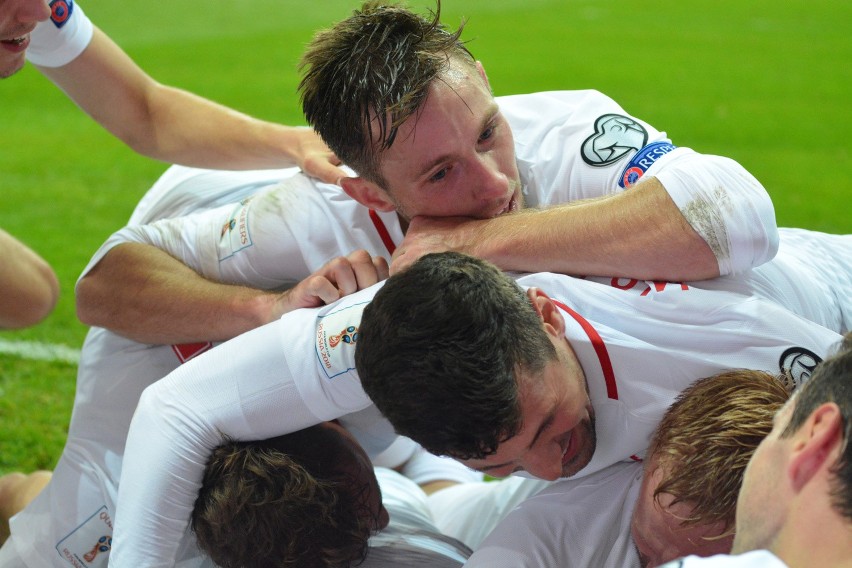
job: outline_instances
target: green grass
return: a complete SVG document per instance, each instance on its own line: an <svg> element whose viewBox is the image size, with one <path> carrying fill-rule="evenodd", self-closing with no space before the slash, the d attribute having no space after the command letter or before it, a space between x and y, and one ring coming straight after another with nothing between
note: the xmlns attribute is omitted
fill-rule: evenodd
<svg viewBox="0 0 852 568"><path fill-rule="evenodd" d="M455 27L463 16L469 20L464 36L475 55L483 61L497 95L541 90L597 88L616 99L627 111L668 132L676 144L737 159L762 181L774 199L779 225L850 233L850 148L852 85L852 43L848 33L852 4L824 0L802 3L716 1L647 3L597 0L444 0L444 21ZM140 197L166 166L136 155L105 133L32 68L2 82L0 113L5 139L0 156L0 209L3 227L35 248L55 267L62 283L62 298L53 316L36 328L3 334L2 339L81 345L86 329L74 317L73 283L93 252L110 233L122 226ZM267 119L296 124L303 123L295 93L298 56L315 29L346 16L358 3L350 1L222 0L211 3L186 0L132 5L106 0L89 0L82 3L87 13L154 77ZM0 471L52 467L60 453L73 401L74 367L0 356ZM412 7L432 6L428 1L417 0Z"/></svg>

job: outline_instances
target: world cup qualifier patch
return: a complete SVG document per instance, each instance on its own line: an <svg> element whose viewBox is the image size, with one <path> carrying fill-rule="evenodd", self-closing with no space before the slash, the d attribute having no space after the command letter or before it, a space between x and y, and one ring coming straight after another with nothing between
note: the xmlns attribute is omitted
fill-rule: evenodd
<svg viewBox="0 0 852 568"><path fill-rule="evenodd" d="M810 378L816 366L822 362L822 358L806 348L800 347L791 347L783 352L779 360L779 367L782 373L788 375L794 382L796 388L800 387L806 381Z"/></svg>
<svg viewBox="0 0 852 568"><path fill-rule="evenodd" d="M677 147L667 142L656 142L641 148L630 161L623 171L618 185L625 189L633 186L658 159L673 151Z"/></svg>
<svg viewBox="0 0 852 568"><path fill-rule="evenodd" d="M586 163L594 167L604 167L614 163L632 152L638 151L646 145L648 137L648 133L642 125L632 118L623 115L611 114L606 114L599 117L595 122L594 126L595 132L584 141L581 147L581 156Z"/></svg>
<svg viewBox="0 0 852 568"><path fill-rule="evenodd" d="M316 355L326 375L330 379L354 369L355 365L354 358L355 348L359 335L359 327L363 311L369 302L363 302L355 305L345 307L318 318L315 340Z"/></svg>
<svg viewBox="0 0 852 568"><path fill-rule="evenodd" d="M73 0L52 0L49 5L51 10L51 14L50 19L57 28L62 28L70 18L72 14L74 6Z"/></svg>
<svg viewBox="0 0 852 568"><path fill-rule="evenodd" d="M56 545L56 550L59 554L68 564L77 568L107 568L112 542L112 534L113 524L111 516L106 506L102 506L85 521Z"/></svg>

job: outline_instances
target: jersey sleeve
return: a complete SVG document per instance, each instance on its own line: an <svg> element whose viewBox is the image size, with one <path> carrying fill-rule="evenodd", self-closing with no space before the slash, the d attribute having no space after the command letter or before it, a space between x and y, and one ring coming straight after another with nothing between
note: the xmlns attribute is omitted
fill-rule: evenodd
<svg viewBox="0 0 852 568"><path fill-rule="evenodd" d="M85 276L113 248L124 243L138 243L153 246L166 252L205 277L214 281L266 289L273 289L295 284L336 254L336 242L322 234L315 234L308 240L309 226L317 215L323 215L322 198L306 176L295 176L244 199L188 215L165 218L145 224L131 224L111 235L95 254L79 278Z"/></svg>
<svg viewBox="0 0 852 568"><path fill-rule="evenodd" d="M144 391L131 423L124 456L110 566L166 566L173 565L194 504L209 454L226 436L239 440L263 439L284 434L367 408L371 404L346 356L318 355L316 349L321 310L297 310L272 323L235 338L190 361ZM332 360L341 365L330 379L324 362Z"/></svg>
<svg viewBox="0 0 852 568"><path fill-rule="evenodd" d="M777 251L779 238L771 199L761 184L737 162L726 158L698 153L688 148L676 146L666 133L629 114L610 98L596 91L565 91L501 97L500 107L513 129L519 170L524 184L526 200L530 206L554 205L583 199L598 198L628 190L644 179L655 177L660 181L688 223L708 244L716 257L721 274L738 273L770 260Z"/></svg>
<svg viewBox="0 0 852 568"><path fill-rule="evenodd" d="M89 44L92 38L94 27L79 5L72 0L51 4L52 13L50 18L38 24L31 34L31 42L26 55L27 59L35 65L46 67L60 67L69 63L81 54Z"/></svg>

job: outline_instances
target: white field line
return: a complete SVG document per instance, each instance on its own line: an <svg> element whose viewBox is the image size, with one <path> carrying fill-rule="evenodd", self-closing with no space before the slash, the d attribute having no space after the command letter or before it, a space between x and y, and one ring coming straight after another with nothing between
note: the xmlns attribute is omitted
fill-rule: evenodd
<svg viewBox="0 0 852 568"><path fill-rule="evenodd" d="M0 338L0 354L14 355L25 359L78 364L80 359L80 350L71 348L65 345L23 341L7 341Z"/></svg>

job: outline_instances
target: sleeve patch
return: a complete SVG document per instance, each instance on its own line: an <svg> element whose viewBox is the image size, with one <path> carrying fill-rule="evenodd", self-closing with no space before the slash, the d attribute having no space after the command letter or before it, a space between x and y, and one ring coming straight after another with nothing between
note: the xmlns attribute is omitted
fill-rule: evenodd
<svg viewBox="0 0 852 568"><path fill-rule="evenodd" d="M369 302L364 302L340 309L318 318L315 340L316 355L326 375L330 379L347 372L355 368L354 358L355 348L359 335L359 326L363 311Z"/></svg>
<svg viewBox="0 0 852 568"><path fill-rule="evenodd" d="M252 245L251 233L249 229L248 216L248 205L253 197L248 197L240 202L238 206L233 210L222 225L220 233L219 250L219 261L221 262L232 256L238 252Z"/></svg>
<svg viewBox="0 0 852 568"><path fill-rule="evenodd" d="M627 116L615 114L606 114L598 117L594 125L595 132L584 141L581 148L581 156L588 165L595 167L605 167L618 161L632 152L638 151L646 145L648 138L648 134L646 130L638 121Z"/></svg>
<svg viewBox="0 0 852 568"><path fill-rule="evenodd" d="M660 158L673 151L677 147L667 142L655 142L640 149L627 165L622 173L618 185L622 188L626 189L636 184L649 168Z"/></svg>
<svg viewBox="0 0 852 568"><path fill-rule="evenodd" d="M74 6L73 0L52 0L49 5L51 10L51 14L50 19L57 28L61 28L66 24L73 12Z"/></svg>

